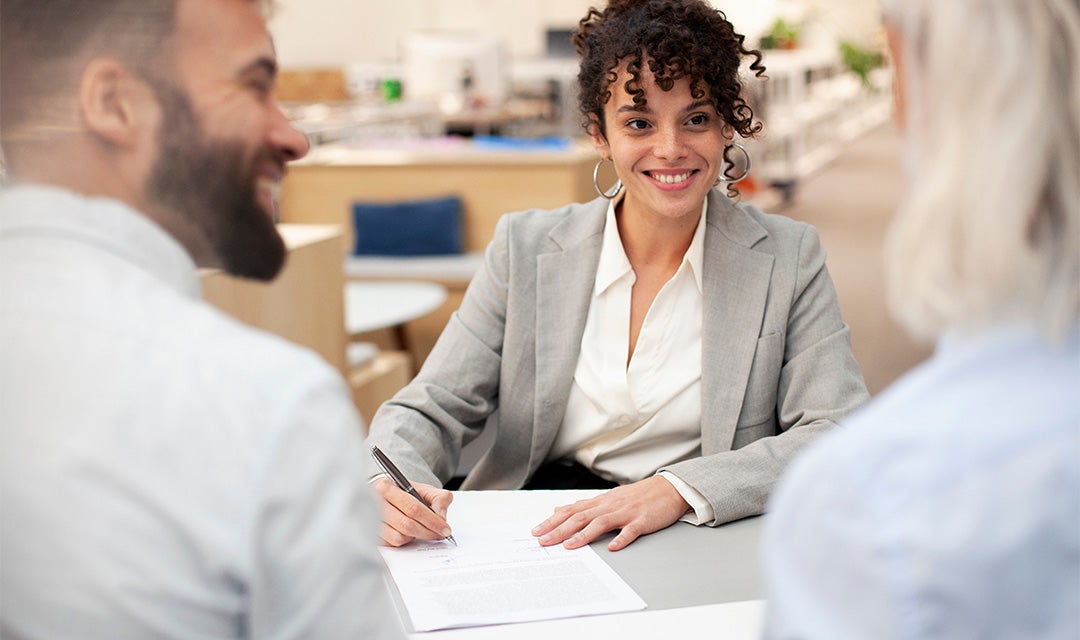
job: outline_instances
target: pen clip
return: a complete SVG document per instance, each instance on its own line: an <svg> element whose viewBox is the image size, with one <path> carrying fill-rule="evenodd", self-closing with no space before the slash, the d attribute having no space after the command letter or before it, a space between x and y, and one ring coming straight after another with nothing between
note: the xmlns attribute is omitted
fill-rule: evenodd
<svg viewBox="0 0 1080 640"><path fill-rule="evenodd" d="M383 470L400 489L407 491L411 487L407 480L401 472L389 459L381 450L374 446L371 449L372 455L379 467Z"/></svg>

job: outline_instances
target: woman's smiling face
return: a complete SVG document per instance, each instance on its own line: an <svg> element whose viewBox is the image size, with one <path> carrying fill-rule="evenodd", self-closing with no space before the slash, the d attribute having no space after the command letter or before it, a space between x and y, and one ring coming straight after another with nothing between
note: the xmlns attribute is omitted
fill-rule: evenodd
<svg viewBox="0 0 1080 640"><path fill-rule="evenodd" d="M707 90L700 98L692 97L689 78L676 80L670 91L664 91L656 84L647 64L643 64L640 76L647 104L638 108L624 86L630 76L624 65L619 69L617 80L610 85L611 96L604 108L606 138L594 130L593 141L600 153L614 161L616 173L626 189L621 211L636 216L641 215L696 223L707 194L713 187L724 164L723 157L725 146L730 142L725 125L715 108Z"/></svg>

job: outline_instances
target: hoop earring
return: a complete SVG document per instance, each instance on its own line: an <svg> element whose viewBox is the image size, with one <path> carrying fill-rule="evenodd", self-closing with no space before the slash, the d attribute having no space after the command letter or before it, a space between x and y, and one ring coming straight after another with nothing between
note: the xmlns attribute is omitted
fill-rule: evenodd
<svg viewBox="0 0 1080 640"><path fill-rule="evenodd" d="M718 185L727 183L728 184L734 184L742 181L749 175L752 165L751 157L747 150L739 143L732 142L731 146L738 148L745 155L746 164L745 171L738 177L734 179L728 179L722 176L718 176L716 184Z"/></svg>
<svg viewBox="0 0 1080 640"><path fill-rule="evenodd" d="M601 158L595 165L593 173L593 184L596 191L601 197L612 201L618 194L622 187L621 181L617 180L613 187L607 191L602 190L598 183L598 172L601 165L605 162L606 158Z"/></svg>

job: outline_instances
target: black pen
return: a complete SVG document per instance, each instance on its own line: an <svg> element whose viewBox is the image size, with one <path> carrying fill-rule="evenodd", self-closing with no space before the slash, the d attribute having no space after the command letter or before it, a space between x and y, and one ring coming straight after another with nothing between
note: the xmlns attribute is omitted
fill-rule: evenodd
<svg viewBox="0 0 1080 640"><path fill-rule="evenodd" d="M438 515L427 501L421 496L404 475L380 449L376 446L372 446L371 451L376 462L383 471L395 484L400 489L410 494L424 505L430 510ZM457 546L456 540L450 534L445 539Z"/></svg>

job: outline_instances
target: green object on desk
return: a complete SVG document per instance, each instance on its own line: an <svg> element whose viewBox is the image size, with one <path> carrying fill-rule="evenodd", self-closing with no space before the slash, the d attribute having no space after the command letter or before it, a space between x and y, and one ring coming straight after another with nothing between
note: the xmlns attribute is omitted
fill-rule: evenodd
<svg viewBox="0 0 1080 640"><path fill-rule="evenodd" d="M396 102L401 100L402 96L402 84L400 80L395 78L389 78L381 80L380 87L381 95L386 102Z"/></svg>

